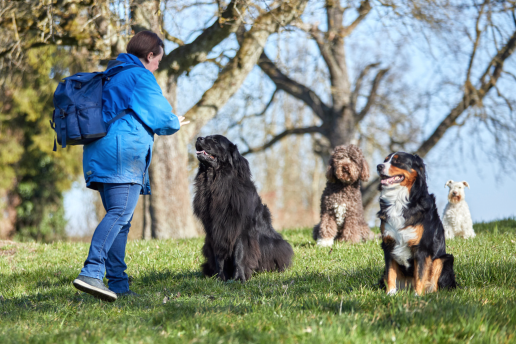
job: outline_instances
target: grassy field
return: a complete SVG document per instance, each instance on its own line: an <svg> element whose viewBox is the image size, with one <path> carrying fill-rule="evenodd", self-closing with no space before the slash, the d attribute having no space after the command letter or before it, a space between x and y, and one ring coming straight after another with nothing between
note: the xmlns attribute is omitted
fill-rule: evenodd
<svg viewBox="0 0 516 344"><path fill-rule="evenodd" d="M105 303L76 291L70 282L78 275L89 246L83 243L25 244L0 241L0 343L30 342L35 343L156 343L167 342L246 343L250 342L271 343L355 343L384 342L423 343L446 342L497 343L516 342L516 219L495 222L475 224L478 237L468 241L457 239L448 241L448 251L455 255L455 268L460 289L418 297L411 292L402 292L391 298L376 286L383 269L383 259L378 240L359 245L339 244L332 249L315 247L309 229L284 231L283 235L293 244L296 255L293 267L283 274L267 273L259 274L245 284L203 278L199 272L201 239L174 241L133 241L128 244L128 272L132 277L132 289L141 294L141 298Z"/></svg>

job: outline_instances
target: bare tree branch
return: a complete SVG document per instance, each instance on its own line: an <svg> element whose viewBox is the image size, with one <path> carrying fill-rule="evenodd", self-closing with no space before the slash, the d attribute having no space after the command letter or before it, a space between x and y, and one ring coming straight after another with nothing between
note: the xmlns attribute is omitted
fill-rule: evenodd
<svg viewBox="0 0 516 344"><path fill-rule="evenodd" d="M469 82L474 59L476 54L477 49L479 44L482 31L479 28L479 24L482 17L484 11L484 7L486 3L484 2L481 7L479 11L479 14L476 21L475 28L475 40L474 42L472 51L467 69L466 78L466 82Z"/></svg>
<svg viewBox="0 0 516 344"><path fill-rule="evenodd" d="M325 113L330 109L318 96L318 95L309 88L291 79L280 71L278 67L269 59L267 55L263 52L259 60L258 65L269 77L275 84L277 88L282 90L288 93L294 97L302 101L311 108L314 113L320 118L324 120L325 118Z"/></svg>
<svg viewBox="0 0 516 344"><path fill-rule="evenodd" d="M240 87L249 73L257 63L262 53L268 37L282 26L286 25L295 18L301 15L308 1L309 0L294 0L296 1L283 2L277 7L271 11L259 16L256 20L251 30L245 33L245 37L236 55L219 74L217 79L211 88L204 93L200 101L185 114L193 123L185 127L190 137L199 131L202 126L215 116L218 111Z"/></svg>
<svg viewBox="0 0 516 344"><path fill-rule="evenodd" d="M222 13L219 19L214 22L210 27L206 29L192 42L181 46L175 49L163 58L160 69L167 69L169 74L181 74L194 66L207 60L207 56L211 50L231 34L237 30L242 21L242 17L238 13L236 6L239 0L233 0ZM243 7L240 11L244 11Z"/></svg>
<svg viewBox="0 0 516 344"><path fill-rule="evenodd" d="M423 142L416 152L419 156L425 156L437 143L444 135L449 128L454 125L457 119L468 107L481 104L482 100L488 92L496 83L502 72L504 63L514 52L516 48L516 30L512 35L505 45L490 62L484 74L480 79L480 86L478 90L473 90L465 86L463 97L460 103L456 105L430 136ZM485 80L488 75L489 79Z"/></svg>
<svg viewBox="0 0 516 344"><path fill-rule="evenodd" d="M382 69L378 72L373 81L370 93L369 94L368 99L365 105L361 111L356 116L356 120L357 124L359 122L366 116L370 109L373 104L374 104L377 93L378 88L381 80L388 71L390 69L388 68L384 69Z"/></svg>
<svg viewBox="0 0 516 344"><path fill-rule="evenodd" d="M465 81L463 98L450 112L437 127L433 133L423 142L415 153L422 157L426 156L431 149L435 146L444 135L449 128L455 125L458 118L467 108L477 105L481 105L483 99L490 89L495 86L503 70L504 63L514 52L516 48L516 32L515 30L504 46L498 51L497 55L492 58L487 67L485 72L480 79L480 86L478 90L473 88L469 80ZM366 187L362 188L362 197L364 207L368 206L375 198L380 179L376 178L367 185ZM489 79L485 79L489 76Z"/></svg>
<svg viewBox="0 0 516 344"><path fill-rule="evenodd" d="M356 113L356 106L358 98L362 85L363 82L366 76L369 72L371 68L373 68L377 67L380 63L378 61L377 63L373 63L366 66L360 73L355 83L355 87L352 93L351 94L351 105L355 111Z"/></svg>
<svg viewBox="0 0 516 344"><path fill-rule="evenodd" d="M254 114L249 116L245 116L240 119L240 120L228 126L228 129L231 129L237 126L240 126L247 119L263 116L267 111L269 108L273 103L275 96L278 92L278 88L276 88L273 93L269 101L262 111L259 113Z"/></svg>
<svg viewBox="0 0 516 344"><path fill-rule="evenodd" d="M363 0L365 1L362 1L360 6L358 10L359 14L359 15L349 26L345 27L344 26L340 32L341 37L346 37L350 35L353 31L367 15L370 11L372 7L371 6L370 2L367 0Z"/></svg>
<svg viewBox="0 0 516 344"><path fill-rule="evenodd" d="M275 136L269 141L263 145L255 148L250 148L245 152L240 154L245 155L262 151L270 147L282 139L290 135L300 135L310 133L318 133L322 132L322 128L318 126L310 126L312 127L296 128L287 129Z"/></svg>
<svg viewBox="0 0 516 344"><path fill-rule="evenodd" d="M327 65L330 72L330 75L335 76L342 74L338 63L332 51L324 39L324 33L320 31L315 25L310 31L312 37L315 41L320 51L321 55L325 61Z"/></svg>
<svg viewBox="0 0 516 344"><path fill-rule="evenodd" d="M181 46L185 45L185 43L180 39L171 35L167 30L163 29L164 37L164 38Z"/></svg>

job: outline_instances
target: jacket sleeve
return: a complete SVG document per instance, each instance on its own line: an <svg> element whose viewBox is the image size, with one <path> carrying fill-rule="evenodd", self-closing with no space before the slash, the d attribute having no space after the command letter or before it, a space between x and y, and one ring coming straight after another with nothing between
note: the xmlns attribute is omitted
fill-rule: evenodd
<svg viewBox="0 0 516 344"><path fill-rule="evenodd" d="M144 123L157 135L169 135L173 134L179 130L180 126L178 117L172 113L172 108L167 99L163 96L162 91L152 73L146 71L137 75L138 79L129 102L129 108L133 110Z"/></svg>

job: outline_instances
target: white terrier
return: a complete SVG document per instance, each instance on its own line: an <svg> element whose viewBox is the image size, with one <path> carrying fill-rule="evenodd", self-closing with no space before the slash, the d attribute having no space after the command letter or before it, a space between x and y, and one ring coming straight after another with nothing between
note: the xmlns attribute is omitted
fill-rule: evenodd
<svg viewBox="0 0 516 344"><path fill-rule="evenodd" d="M469 188L469 184L465 181L461 182L456 182L450 180L444 185L449 187L448 202L444 210L442 222L444 227L445 235L445 239L452 239L456 236L460 236L465 239L470 238L474 238L476 235L473 228L471 216L469 208L465 200L465 187Z"/></svg>

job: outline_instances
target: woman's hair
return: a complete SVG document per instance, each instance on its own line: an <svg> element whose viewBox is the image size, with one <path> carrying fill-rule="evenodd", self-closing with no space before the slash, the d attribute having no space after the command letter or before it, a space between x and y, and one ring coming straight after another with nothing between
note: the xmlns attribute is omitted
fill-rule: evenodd
<svg viewBox="0 0 516 344"><path fill-rule="evenodd" d="M157 34L150 31L141 31L134 36L129 42L127 46L127 53L131 54L144 59L148 62L147 59L148 54L151 52L156 56L161 53L160 47L164 49L164 44Z"/></svg>

